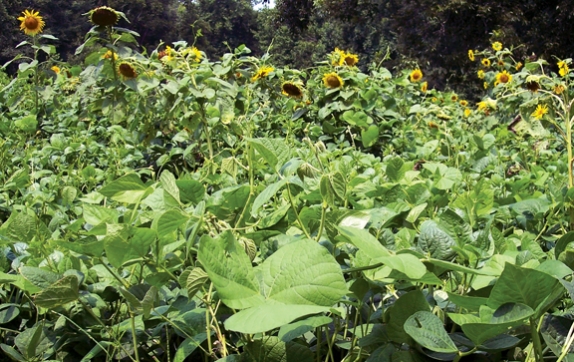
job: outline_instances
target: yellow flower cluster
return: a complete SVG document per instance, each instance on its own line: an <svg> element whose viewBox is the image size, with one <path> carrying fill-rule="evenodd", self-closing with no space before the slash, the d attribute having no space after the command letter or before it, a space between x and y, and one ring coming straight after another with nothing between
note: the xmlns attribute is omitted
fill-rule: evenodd
<svg viewBox="0 0 574 362"><path fill-rule="evenodd" d="M331 64L334 66L350 66L350 67L354 66L358 63L359 59L357 54L349 53L351 52L346 52L338 48L334 48L336 49L331 53Z"/></svg>
<svg viewBox="0 0 574 362"><path fill-rule="evenodd" d="M569 69L568 64L564 61L559 61L557 64L559 68L559 72L560 76L564 77L569 73Z"/></svg>

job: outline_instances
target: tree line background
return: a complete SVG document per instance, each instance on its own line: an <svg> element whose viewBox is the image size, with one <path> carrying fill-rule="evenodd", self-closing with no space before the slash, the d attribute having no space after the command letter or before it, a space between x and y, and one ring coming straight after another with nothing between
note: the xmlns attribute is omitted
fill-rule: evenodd
<svg viewBox="0 0 574 362"><path fill-rule="evenodd" d="M424 71L430 86L442 89L448 87L460 91L468 91L478 84L472 70L477 69L467 58L467 49L481 49L489 46L494 41L500 41L506 46L519 47L519 58L543 58L554 64L553 56L568 59L574 52L574 44L569 37L574 31L574 2L564 0L277 0L274 9L264 7L266 0L2 0L0 6L0 64L4 64L22 50L13 48L27 37L19 31L17 18L25 8L38 10L47 24L43 32L56 36L59 40L56 45L61 58L73 64L83 60L74 54L91 25L83 15L95 7L106 5L125 13L131 24L122 21L118 24L140 33L139 44L149 52L156 48L161 40L166 43L183 40L193 43L213 59L244 43L256 56L269 51L275 66L287 65L299 69L311 67L336 47L358 53L361 67L365 70L369 64L383 62L388 69L418 66Z"/></svg>

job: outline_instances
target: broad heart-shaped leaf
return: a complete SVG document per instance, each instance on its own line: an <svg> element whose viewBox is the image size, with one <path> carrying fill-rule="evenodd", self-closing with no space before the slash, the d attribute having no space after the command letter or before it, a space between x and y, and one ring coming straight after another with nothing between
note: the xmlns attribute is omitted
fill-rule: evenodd
<svg viewBox="0 0 574 362"><path fill-rule="evenodd" d="M280 329L278 334L278 338L285 342L290 341L320 326L328 324L333 322L333 319L331 317L323 316L313 316L308 318L284 325Z"/></svg>
<svg viewBox="0 0 574 362"><path fill-rule="evenodd" d="M565 251L568 245L569 244L574 242L574 231L569 231L569 232L563 235L556 243L555 250L554 248L555 256L557 259L563 251Z"/></svg>
<svg viewBox="0 0 574 362"><path fill-rule="evenodd" d="M284 178L267 186L257 197L254 202L251 211L251 215L256 218L262 206L266 203L286 184L288 180L287 178Z"/></svg>
<svg viewBox="0 0 574 362"><path fill-rule="evenodd" d="M111 182L100 189L98 192L107 197L112 197L118 194L128 191L141 191L146 190L146 186L141 180L137 174L131 173ZM138 200L132 200L135 202Z"/></svg>
<svg viewBox="0 0 574 362"><path fill-rule="evenodd" d="M268 301L264 304L243 310L233 315L225 321L225 329L242 333L252 334L265 332L285 325L295 320L305 316L329 311L330 307L311 305L298 305L277 303Z"/></svg>
<svg viewBox="0 0 574 362"><path fill-rule="evenodd" d="M526 305L536 311L535 317L539 316L546 311L556 299L560 297L564 290L559 281L555 278L543 272L537 270L525 268L506 263L503 271L493 288L487 302L488 306L495 309L504 304L509 303L521 303Z"/></svg>
<svg viewBox="0 0 574 362"><path fill-rule="evenodd" d="M449 313L449 317L457 324L460 325L466 336L478 346L488 340L506 332L515 327L527 324L529 318L534 315L534 310L526 305L518 303L509 303L500 306L496 311L485 305L481 306L479 312L480 318L473 315L463 314Z"/></svg>
<svg viewBox="0 0 574 362"><path fill-rule="evenodd" d="M445 330L442 321L432 313L428 311L418 311L409 317L404 324L404 329L406 333L414 339L417 343L426 348L436 352L447 353L454 353L458 352L458 349Z"/></svg>
<svg viewBox="0 0 574 362"><path fill-rule="evenodd" d="M76 300L79 298L79 283L78 278L74 275L67 275L35 296L35 303L40 307L52 309Z"/></svg>
<svg viewBox="0 0 574 362"><path fill-rule="evenodd" d="M373 236L367 230L341 226L338 228L342 235L352 244L358 247L361 251L366 253L374 263L382 263L387 266L404 274L410 279L415 280L421 278L426 274L427 270L424 264L415 256L411 254L403 254L395 255L390 252ZM369 266L367 265L356 265L359 266Z"/></svg>
<svg viewBox="0 0 574 362"><path fill-rule="evenodd" d="M43 289L48 287L58 281L62 276L62 275L41 268L35 267L24 266L18 269L22 276L33 284Z"/></svg>
<svg viewBox="0 0 574 362"><path fill-rule="evenodd" d="M290 155L289 147L285 144L285 140L281 139L277 139L259 138L256 139L252 138L247 138L247 140L257 151L270 165L273 168L277 170L289 159Z"/></svg>
<svg viewBox="0 0 574 362"><path fill-rule="evenodd" d="M216 238L212 238L207 235L201 236L199 249L198 258L206 271L211 281L217 290L220 298L228 307L236 309L242 309L256 306L262 304L265 299L260 293L259 283L256 279L250 260L242 246L238 243L230 232L224 232Z"/></svg>
<svg viewBox="0 0 574 362"><path fill-rule="evenodd" d="M337 302L347 291L346 284L339 265L327 249L308 239L298 240L282 247L255 269L261 286L261 291L265 298L281 303L290 304L300 304L330 307Z"/></svg>
<svg viewBox="0 0 574 362"><path fill-rule="evenodd" d="M361 140L363 144L363 147L367 148L373 146L376 142L378 138L379 134L379 128L375 125L370 125L367 129L363 129L361 132Z"/></svg>
<svg viewBox="0 0 574 362"><path fill-rule="evenodd" d="M396 343L405 343L413 346L413 339L409 336L404 329L404 325L409 317L419 311L429 311L430 307L423 294L420 290L415 290L402 295L401 295L391 308L389 312L389 322L387 326L387 333L389 338Z"/></svg>
<svg viewBox="0 0 574 362"><path fill-rule="evenodd" d="M252 360L256 362L314 362L313 354L309 348L301 344L293 342L283 342L278 337L272 336L262 338L248 343L246 349Z"/></svg>
<svg viewBox="0 0 574 362"><path fill-rule="evenodd" d="M178 202L180 202L180 195L178 186L177 186L175 177L172 173L167 170L165 170L161 173L160 177L160 181L162 186L164 190L168 193Z"/></svg>
<svg viewBox="0 0 574 362"><path fill-rule="evenodd" d="M404 165L404 161L399 157L394 157L387 161L386 170L386 174L390 181L395 182L395 183L401 181L404 176L406 171L401 167Z"/></svg>
<svg viewBox="0 0 574 362"><path fill-rule="evenodd" d="M453 247L457 245L455 239L444 230L433 220L425 220L420 227L420 233L418 239L418 247L425 252L430 254L431 257L441 260L447 260L452 258L455 254Z"/></svg>

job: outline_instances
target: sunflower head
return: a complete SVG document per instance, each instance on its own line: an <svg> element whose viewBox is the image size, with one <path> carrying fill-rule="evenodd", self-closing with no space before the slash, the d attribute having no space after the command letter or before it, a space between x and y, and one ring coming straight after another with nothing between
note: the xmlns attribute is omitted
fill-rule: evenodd
<svg viewBox="0 0 574 362"><path fill-rule="evenodd" d="M282 94L288 96L295 98L301 98L303 95L303 90L300 86L300 85L294 82L287 81L282 84L281 88L282 90Z"/></svg>
<svg viewBox="0 0 574 362"><path fill-rule="evenodd" d="M421 80L423 76L423 74L421 70L417 68L410 73L409 77L411 82L417 82Z"/></svg>
<svg viewBox="0 0 574 362"><path fill-rule="evenodd" d="M337 74L337 73L334 72L323 75L323 79L324 85L328 88L340 88L343 86L344 82L342 78Z"/></svg>
<svg viewBox="0 0 574 362"><path fill-rule="evenodd" d="M122 76L124 80L129 79L134 79L137 77L137 73L134 67L130 63L126 62L120 62L118 66L118 73Z"/></svg>
<svg viewBox="0 0 574 362"><path fill-rule="evenodd" d="M515 68L518 72L523 66L523 63L522 62L518 62L515 66Z"/></svg>
<svg viewBox="0 0 574 362"><path fill-rule="evenodd" d="M458 102L462 105L460 106L466 107L468 105L468 101L464 100L460 100L460 102Z"/></svg>
<svg viewBox="0 0 574 362"><path fill-rule="evenodd" d="M421 86L421 92L426 93L428 89L428 81L427 83L426 81L422 83Z"/></svg>
<svg viewBox="0 0 574 362"><path fill-rule="evenodd" d="M484 89L488 89L488 82L484 81L486 82L483 82L483 87Z"/></svg>
<svg viewBox="0 0 574 362"><path fill-rule="evenodd" d="M337 47L336 47L334 51L332 52L330 57L331 59L331 64L334 66L341 66L345 64L345 60L346 52L342 50Z"/></svg>
<svg viewBox="0 0 574 362"><path fill-rule="evenodd" d="M531 115L533 117L537 119L541 119L548 111L548 109L547 105L541 105L539 104L535 110Z"/></svg>
<svg viewBox="0 0 574 362"><path fill-rule="evenodd" d="M100 58L105 59L110 59L111 61L112 57L114 61L118 59L118 57L117 53L116 53L111 50L107 50L105 54Z"/></svg>
<svg viewBox="0 0 574 362"><path fill-rule="evenodd" d="M564 77L569 73L569 69L568 64L564 61L559 61L557 64L559 68L559 72L560 76Z"/></svg>
<svg viewBox="0 0 574 362"><path fill-rule="evenodd" d="M182 51L182 55L185 57L187 57L192 60L196 62L200 62L201 58L202 60L202 55L198 48L194 47L190 48L187 48Z"/></svg>
<svg viewBox="0 0 574 362"><path fill-rule="evenodd" d="M480 79L484 79L485 75L485 72L483 70L479 70L477 73L478 78Z"/></svg>
<svg viewBox="0 0 574 362"><path fill-rule="evenodd" d="M469 108L465 108L464 112L464 116L467 117L469 117L470 116L472 112Z"/></svg>
<svg viewBox="0 0 574 362"><path fill-rule="evenodd" d="M496 77L496 82L501 83L507 83L511 81L512 79L512 75L510 74L505 70L504 71L497 74Z"/></svg>
<svg viewBox="0 0 574 362"><path fill-rule="evenodd" d="M37 34L42 32L45 23L42 18L37 11L31 10L33 11L26 10L22 13L24 15L17 18L20 22L20 30L24 31L25 34L33 36Z"/></svg>
<svg viewBox="0 0 574 362"><path fill-rule="evenodd" d="M540 85L538 82L534 81L529 81L525 83L528 90L534 93L535 93L540 89Z"/></svg>
<svg viewBox="0 0 574 362"><path fill-rule="evenodd" d="M354 66L358 63L359 59L357 55L348 52L344 54L343 61L345 65L350 66Z"/></svg>
<svg viewBox="0 0 574 362"><path fill-rule="evenodd" d="M473 50L471 49L472 50L468 50L468 56L471 61L475 61L475 55Z"/></svg>
<svg viewBox="0 0 574 362"><path fill-rule="evenodd" d="M451 101L456 102L458 100L458 96L456 94L452 94L451 97Z"/></svg>
<svg viewBox="0 0 574 362"><path fill-rule="evenodd" d="M499 42L494 42L492 45L493 50L498 51L502 50L502 46L503 47L501 43Z"/></svg>
<svg viewBox="0 0 574 362"><path fill-rule="evenodd" d="M560 84L556 86L555 86L553 90L554 93L558 95L562 94L563 93L565 89L564 85Z"/></svg>
<svg viewBox="0 0 574 362"><path fill-rule="evenodd" d="M58 66L55 65L50 68L54 73L58 74L62 71L61 70Z"/></svg>
<svg viewBox="0 0 574 362"><path fill-rule="evenodd" d="M483 58L481 62L483 66L488 67L490 67L491 63L491 61L487 58Z"/></svg>
<svg viewBox="0 0 574 362"><path fill-rule="evenodd" d="M275 70L276 69L270 66L261 66L255 74L251 79L252 82L254 82L258 80L259 79L267 77L269 74Z"/></svg>
<svg viewBox="0 0 574 362"><path fill-rule="evenodd" d="M106 6L102 6L94 9L89 12L90 20L94 25L103 26L112 26L116 24L119 20L120 15L117 11L112 8Z"/></svg>

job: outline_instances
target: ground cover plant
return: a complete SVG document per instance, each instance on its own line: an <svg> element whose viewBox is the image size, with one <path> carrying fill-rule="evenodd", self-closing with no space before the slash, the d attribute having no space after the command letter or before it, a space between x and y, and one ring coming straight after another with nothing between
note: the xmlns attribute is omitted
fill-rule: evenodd
<svg viewBox="0 0 574 362"><path fill-rule="evenodd" d="M30 39L16 47L31 47L33 58L17 57L18 74L0 78L0 178L0 245L0 346L7 359L18 361L394 361L459 360L572 361L574 237L572 112L573 92L569 59L515 59L513 49L495 41L490 49L468 50L469 63L476 65L476 80L485 90L479 102L462 99L455 92L430 90L421 67L392 74L383 64L371 64L367 73L358 70L359 57L349 50L335 49L327 59L306 70L273 67L272 57L255 58L242 46L214 61L192 43L161 44L150 54L138 52L136 32L115 25L124 14L106 6L85 14L93 26L77 53L85 57L82 66L58 61L40 13L27 9L19 19Z"/></svg>

